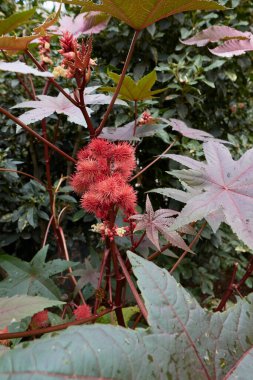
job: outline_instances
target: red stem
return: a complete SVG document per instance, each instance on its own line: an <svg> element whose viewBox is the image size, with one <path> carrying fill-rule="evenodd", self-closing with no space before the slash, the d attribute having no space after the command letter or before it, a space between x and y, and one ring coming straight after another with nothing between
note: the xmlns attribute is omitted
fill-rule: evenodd
<svg viewBox="0 0 253 380"><path fill-rule="evenodd" d="M133 54L137 39L140 32L139 31L135 31L131 44L125 63L118 83L114 94L105 114L98 128L96 129L95 134L96 137L101 133L107 121L115 102L117 98L124 80L127 70Z"/></svg>
<svg viewBox="0 0 253 380"><path fill-rule="evenodd" d="M50 161L48 145L44 143L44 156L46 168L46 175L48 187L48 191L50 200L51 212L53 212L53 192L52 187L51 174ZM46 119L43 119L41 122L42 130L42 134L44 139L48 141L47 136Z"/></svg>
<svg viewBox="0 0 253 380"><path fill-rule="evenodd" d="M33 81L31 75L28 75L28 78L31 86L32 92L32 99L35 100L36 100L36 93Z"/></svg>
<svg viewBox="0 0 253 380"><path fill-rule="evenodd" d="M125 264L120 254L116 246L116 248L115 252L120 265L123 273L133 294L138 305L142 314L146 321L147 321L148 317L148 313L145 306L143 301L140 296L133 282Z"/></svg>
<svg viewBox="0 0 253 380"><path fill-rule="evenodd" d="M52 143L41 136L28 126L16 117L6 110L4 108L0 107L0 113L4 114L6 116L27 131L32 135L45 144L46 144L52 149L58 153L66 159L76 164L76 160L64 152Z"/></svg>
<svg viewBox="0 0 253 380"><path fill-rule="evenodd" d="M67 99L76 106L79 107L79 104L66 92L65 91L62 87L62 86L57 83L54 79L50 77L49 79L48 77L48 81L52 83ZM25 52L39 69L41 71L46 71L42 66L36 59L29 50L26 50Z"/></svg>
<svg viewBox="0 0 253 380"><path fill-rule="evenodd" d="M144 231L140 238L138 242L134 243L134 244L131 249L131 251L134 250L136 250L143 240L146 234L146 231Z"/></svg>
<svg viewBox="0 0 253 380"><path fill-rule="evenodd" d="M106 263L109 255L109 251L107 248L104 252L101 264L100 271L99 279L97 287L97 289L100 289L101 287L103 277ZM96 298L94 309L94 313L96 313L97 309L99 306L99 300L100 299Z"/></svg>
<svg viewBox="0 0 253 380"><path fill-rule="evenodd" d="M26 84L20 76L21 75L17 74L16 75L20 83L23 87L27 94L31 99L36 100L36 95L34 98L34 95L29 89Z"/></svg>
<svg viewBox="0 0 253 380"><path fill-rule="evenodd" d="M156 258L167 249L171 246L171 243L168 243L159 250L155 252L149 256L147 258L148 261L152 261Z"/></svg>
<svg viewBox="0 0 253 380"><path fill-rule="evenodd" d="M70 259L69 255L65 238L64 233L62 227L58 227L59 235L61 237L61 241L63 248L63 250L66 261L70 261ZM69 267L68 270L72 281L75 288L77 287L77 283L76 279L72 273L73 271L71 267ZM80 289L78 292L78 293L83 304L86 304L85 300L81 291Z"/></svg>
<svg viewBox="0 0 253 380"><path fill-rule="evenodd" d="M117 320L119 325L125 327L125 323L122 311L122 292L123 288L124 276L121 275L119 269L117 257L117 249L116 245L114 241L110 242L110 248L112 256L112 259L114 267L116 280L115 301L115 305L118 309L116 310L116 314Z"/></svg>
<svg viewBox="0 0 253 380"><path fill-rule="evenodd" d="M133 136L135 136L137 127L138 109L137 111L137 100L135 100L134 103L134 116L135 118L134 123L134 127Z"/></svg>
<svg viewBox="0 0 253 380"><path fill-rule="evenodd" d="M162 155L166 154L174 145L177 141L176 139L175 141L174 141L166 148L164 152L155 159L149 164L140 171L129 180L131 181L135 179L139 176L154 164L159 160L160 160Z"/></svg>
<svg viewBox="0 0 253 380"><path fill-rule="evenodd" d="M206 221L205 221L191 243L189 244L189 248L191 249L199 239L207 223ZM189 252L190 251L184 251L183 253L177 261L172 268L169 273L172 274L177 268L185 257Z"/></svg>
<svg viewBox="0 0 253 380"><path fill-rule="evenodd" d="M233 292L235 287L235 280L238 268L238 263L234 263L234 266L232 276L228 287L227 290L224 295L219 304L215 310L217 313L217 311L221 311L223 310L225 306L227 301Z"/></svg>
<svg viewBox="0 0 253 380"><path fill-rule="evenodd" d="M4 168L0 168L0 172L14 172L28 177L34 180L40 184L47 189L46 185L37 178L32 175L29 174L22 171L12 169Z"/></svg>
<svg viewBox="0 0 253 380"><path fill-rule="evenodd" d="M44 237L42 245L43 248L46 244L47 239L50 227L54 219L54 215L52 215L48 223L46 231Z"/></svg>
<svg viewBox="0 0 253 380"><path fill-rule="evenodd" d="M0 340L2 340L20 338L33 336L40 335L57 331L63 330L71 326L79 325L87 323L94 321L98 318L102 317L102 316L107 314L116 310L116 308L112 308L104 310L101 313L93 315L94 316L80 320L57 325L55 326L48 327L39 329L13 333L8 333L0 334Z"/></svg>
<svg viewBox="0 0 253 380"><path fill-rule="evenodd" d="M232 285L232 280L234 281L235 277L234 273L233 271L232 279L229 286L227 290L215 311L222 311L225 306L227 301L232 294L235 289L238 293L239 292L239 288L243 286L248 278L250 277L253 271L253 257L252 257L249 262L248 267L244 275L241 280L237 283L233 282L233 284ZM235 264L234 266L234 272L235 270Z"/></svg>
<svg viewBox="0 0 253 380"><path fill-rule="evenodd" d="M80 90L79 88L79 93L80 103L79 107L82 113L87 124L87 126L89 130L90 136L91 138L95 136L95 130L91 121L91 119L87 111L84 100L84 90L82 87Z"/></svg>

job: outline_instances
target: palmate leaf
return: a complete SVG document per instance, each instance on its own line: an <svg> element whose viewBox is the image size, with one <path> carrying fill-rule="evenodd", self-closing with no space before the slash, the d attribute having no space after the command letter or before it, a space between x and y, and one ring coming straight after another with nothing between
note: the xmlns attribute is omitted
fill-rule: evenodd
<svg viewBox="0 0 253 380"><path fill-rule="evenodd" d="M241 301L226 312L213 314L206 311L184 290L168 272L130 252L129 257L148 312L148 322L150 326L147 330L140 329L135 331L115 326L95 325L72 327L57 336L52 337L48 336L41 340L34 341L24 348L22 345L8 352L2 354L0 358L0 374L1 380L26 380L30 377L34 380L45 380L59 378L73 379L77 378L84 379L101 379L144 380L170 379L177 380L217 380L230 379L231 371L235 368L240 372L240 360L242 365L253 344L253 301L252 296L245 301ZM248 373L244 370L245 377L237 377L245 380L252 380L252 364Z"/></svg>
<svg viewBox="0 0 253 380"><path fill-rule="evenodd" d="M6 51L19 51L26 50L30 42L40 37L40 34L35 34L33 35L24 37L8 36L4 36L0 37L0 49Z"/></svg>
<svg viewBox="0 0 253 380"><path fill-rule="evenodd" d="M11 32L16 28L21 25L27 22L34 14L36 10L36 8L32 8L29 10L13 14L9 17L0 21L0 35L3 35Z"/></svg>
<svg viewBox="0 0 253 380"><path fill-rule="evenodd" d="M30 36L21 37L11 36L1 36L0 39L0 49L6 51L18 52L19 51L26 50L30 42L42 36L48 35L47 34L46 30L56 22L59 16L61 7L61 5L57 13L51 16L41 25L34 29L35 34L34 34Z"/></svg>
<svg viewBox="0 0 253 380"><path fill-rule="evenodd" d="M36 76L47 77L53 77L53 74L47 71L40 71L37 69L30 66L25 63L18 60L13 62L8 62L0 61L0 70L4 71L11 72L26 74L31 74Z"/></svg>
<svg viewBox="0 0 253 380"><path fill-rule="evenodd" d="M161 131L168 125L164 124L158 124L142 125L138 125L134 135L135 125L135 121L126 124L126 125L119 127L105 127L99 137L100 138L109 139L107 140L114 141L139 141L141 138L146 137L152 136Z"/></svg>
<svg viewBox="0 0 253 380"><path fill-rule="evenodd" d="M50 307L64 304L64 302L55 300L50 300L46 298L38 296L34 297L26 295L17 295L12 297L4 297L0 298L0 329L1 329L10 324L15 320L15 322L19 322L22 319L26 317L31 316L36 313L46 308Z"/></svg>
<svg viewBox="0 0 253 380"><path fill-rule="evenodd" d="M19 116L20 120L27 124L30 124L42 120L42 119L51 115L56 112L58 114L63 114L67 116L68 121L86 127L87 125L81 110L74 105L61 93L56 97L45 95L40 95L36 97L40 100L32 101L28 101L20 103L11 108L33 108L33 110L28 111ZM101 94L92 94L89 92L94 90L94 86L90 91L87 87L87 94L84 98L86 104L92 105L109 104L112 97ZM116 104L127 106L125 102L121 100L117 100ZM90 116L93 111L89 107L85 108ZM69 92L67 88L65 92Z"/></svg>
<svg viewBox="0 0 253 380"><path fill-rule="evenodd" d="M214 1L204 0L129 0L103 0L100 4L96 4L91 0L64 0L63 3L83 6L82 10L85 12L94 11L99 11L104 12L115 17L129 25L136 30L141 30L154 23L159 20L178 13L195 10L224 10L225 8ZM58 0L56 1L61 2L62 0Z"/></svg>
<svg viewBox="0 0 253 380"><path fill-rule="evenodd" d="M144 214L140 214L132 216L131 219L138 221L134 231L145 230L148 238L154 245L158 250L160 249L159 238L159 232L170 242L172 246L175 246L187 251L191 251L182 238L177 232L173 231L169 231L169 227L174 223L174 217L179 214L177 211L168 209L160 209L154 212L152 205L148 196L147 195L146 202L146 211Z"/></svg>
<svg viewBox="0 0 253 380"><path fill-rule="evenodd" d="M186 123L181 120L172 118L168 120L161 118L161 120L167 123L172 127L172 130L178 132L182 135L189 138L205 142L210 140L217 141L223 143L229 143L229 142L222 140L214 138L214 136L202 130L192 128L188 127Z"/></svg>
<svg viewBox="0 0 253 380"><path fill-rule="evenodd" d="M124 80L119 93L120 98L125 100L132 101L141 101L153 98L153 96L162 92L167 89L161 89L152 91L151 89L157 80L157 76L155 71L150 72L150 73L143 77L136 83L130 76L125 76ZM108 72L108 75L115 83L117 85L120 79L120 75L116 74L112 72ZM108 92L115 92L116 87L101 87L99 91Z"/></svg>
<svg viewBox="0 0 253 380"><path fill-rule="evenodd" d="M248 150L237 162L233 160L228 149L223 145L213 141L204 143L204 150L207 162L199 162L183 156L171 155L167 155L172 159L190 168L189 174L190 183L187 182L186 170L182 171L182 178L179 170L176 173L177 178L181 178L184 182L188 183L190 192L195 189L198 192L190 198L173 225L170 229L175 229L189 223L218 213L219 215L223 214L223 219L232 229L249 247L253 248L253 149ZM196 183L192 180L197 177Z"/></svg>
<svg viewBox="0 0 253 380"><path fill-rule="evenodd" d="M181 42L187 45L191 45L204 46L210 42L222 42L221 45L213 49L209 49L212 53L218 56L225 57L231 57L235 55L239 55L243 54L247 51L253 51L253 34L250 32L242 32L230 27L226 26L213 26L198 33L194 36L188 39Z"/></svg>
<svg viewBox="0 0 253 380"><path fill-rule="evenodd" d="M6 296L11 297L17 294L36 296L39 295L51 299L59 299L60 295L60 291L54 283L49 277L50 277L65 270L70 267L77 264L63 260L58 259L45 262L48 246L44 246L34 257L30 262L23 261L13 256L7 255L0 255L0 266L9 276L0 282L0 297L4 297Z"/></svg>
<svg viewBox="0 0 253 380"><path fill-rule="evenodd" d="M59 21L60 26L50 28L50 31L56 33L61 34L67 31L73 34L76 38L82 35L98 34L105 29L111 17L104 13L98 12L89 12L87 13L82 13L73 18L69 16L63 16Z"/></svg>
<svg viewBox="0 0 253 380"><path fill-rule="evenodd" d="M55 12L48 17L43 24L39 25L38 27L34 28L34 32L36 33L39 33L43 35L46 33L46 30L53 26L58 20L58 19L60 15L61 9L61 4L57 12Z"/></svg>

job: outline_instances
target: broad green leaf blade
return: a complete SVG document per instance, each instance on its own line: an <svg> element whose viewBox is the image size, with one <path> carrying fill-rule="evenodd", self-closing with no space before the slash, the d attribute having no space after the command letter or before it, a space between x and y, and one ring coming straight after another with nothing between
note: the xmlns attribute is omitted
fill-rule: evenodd
<svg viewBox="0 0 253 380"><path fill-rule="evenodd" d="M147 337L145 341L149 351L154 350L153 356L161 365L165 372L169 372L172 379L197 379L222 379L234 364L238 362L253 344L253 296L249 297L223 313L209 313L204 310L189 293L185 291L167 271L128 251L128 256L130 260L148 311L148 320L155 335ZM170 358L165 362L163 356L163 352L169 352ZM153 348L157 343L157 349Z"/></svg>
<svg viewBox="0 0 253 380"><path fill-rule="evenodd" d="M143 340L142 334L129 329L125 329L118 327L99 325L71 327L57 337L44 339L31 344L25 349L21 347L16 349L9 353L8 358L4 354L0 359L0 376L1 380L28 379L28 375L34 380L45 380L59 378L75 379L85 376L110 379L120 379L135 380L148 379L153 380L158 379L152 371L153 366L149 359ZM32 354L33 360L28 359Z"/></svg>
<svg viewBox="0 0 253 380"><path fill-rule="evenodd" d="M145 260L132 253L127 253L130 259L148 311L151 327L146 330L133 330L110 326L93 325L70 328L56 336L49 336L31 343L26 347L20 346L0 356L0 378L4 380L27 380L28 376L36 380L52 379L56 376L69 379L91 377L128 380L166 379L181 380L222 380L243 358L252 347L253 343L253 296L249 297L224 313L211 314L202 309L199 305L176 281L168 272ZM33 360L29 360L32 354Z"/></svg>
<svg viewBox="0 0 253 380"><path fill-rule="evenodd" d="M43 297L35 297L24 295L10 297L6 297L0 298L0 329L1 329L10 324L15 320L15 323L26 317L31 316L36 313L46 308L50 307L64 304L64 302L54 300L54 301L47 299Z"/></svg>
<svg viewBox="0 0 253 380"><path fill-rule="evenodd" d="M19 51L26 50L29 43L34 40L40 37L42 35L38 34L34 34L34 35L24 37L8 36L4 36L0 37L0 48L1 50L10 51Z"/></svg>
<svg viewBox="0 0 253 380"><path fill-rule="evenodd" d="M0 356L4 354L5 353L10 350L10 348L6 346L2 345L0 345Z"/></svg>
<svg viewBox="0 0 253 380"><path fill-rule="evenodd" d="M34 296L39 295L51 299L58 299L60 296L60 291L54 283L49 277L55 274L64 271L74 263L58 259L47 262L45 262L48 246L46 246L37 253L31 262L26 262L12 256L6 255L0 255L0 265L7 273L9 276L0 282L0 296L13 296L17 294L26 294Z"/></svg>
<svg viewBox="0 0 253 380"><path fill-rule="evenodd" d="M129 76L125 76L124 80L119 93L120 98L125 100L134 101L140 101L153 98L153 96L166 90L167 89L161 89L152 91L151 89L157 80L157 76L155 71L152 71L137 82L136 82ZM117 85L121 76L113 72L109 72L108 75L115 83ZM101 87L99 91L115 92L116 87Z"/></svg>
<svg viewBox="0 0 253 380"><path fill-rule="evenodd" d="M3 35L11 32L16 28L21 25L27 22L34 14L36 10L36 8L32 8L32 9L14 14L7 18L3 20L0 20L0 35Z"/></svg>
<svg viewBox="0 0 253 380"><path fill-rule="evenodd" d="M79 5L83 6L82 11L86 12L91 11L99 11L107 13L115 17L129 25L136 30L141 30L159 20L178 13L195 10L224 10L225 8L214 1L204 0L143 0L139 1L133 0L103 0L102 4L96 4L91 0L63 0L63 3ZM59 2L62 0L56 0Z"/></svg>
<svg viewBox="0 0 253 380"><path fill-rule="evenodd" d="M145 302L148 313L148 321L155 334L151 339L147 338L147 344L150 352L153 348L153 356L159 362L165 373L169 373L172 379L193 379L189 373L198 373L198 379L208 379L209 370L201 355L207 343L204 338L209 324L209 318L207 314L200 306L176 281L165 269L161 269L152 263L128 251L128 256L133 268L134 273L138 280L138 284ZM196 342L203 338L203 348ZM170 353L167 359L162 354L166 351ZM180 352L184 354L180 359Z"/></svg>

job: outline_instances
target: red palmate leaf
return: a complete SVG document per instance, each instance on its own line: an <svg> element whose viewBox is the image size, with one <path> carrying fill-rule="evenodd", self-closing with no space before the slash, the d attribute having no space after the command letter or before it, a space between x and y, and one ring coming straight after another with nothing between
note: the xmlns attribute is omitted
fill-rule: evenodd
<svg viewBox="0 0 253 380"><path fill-rule="evenodd" d="M59 27L55 27L50 28L51 31L57 33L61 34L66 31L72 34L76 37L83 35L97 34L101 31L105 29L111 17L104 13L98 12L86 12L78 15L74 18L64 15L59 21L60 24Z"/></svg>
<svg viewBox="0 0 253 380"><path fill-rule="evenodd" d="M160 209L154 212L152 205L148 196L147 195L146 202L146 213L142 215L143 214L138 214L131 217L131 219L136 220L137 224L134 231L145 230L148 238L155 246L158 249L160 249L159 240L159 232L174 246L178 247L184 250L191 251L182 238L176 231L169 231L169 227L174 223L174 217L179 214L177 211L168 209Z"/></svg>

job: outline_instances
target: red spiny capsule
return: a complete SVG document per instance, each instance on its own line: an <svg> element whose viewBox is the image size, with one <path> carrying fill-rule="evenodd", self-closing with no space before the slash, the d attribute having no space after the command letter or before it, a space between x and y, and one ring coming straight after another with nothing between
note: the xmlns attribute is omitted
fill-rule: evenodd
<svg viewBox="0 0 253 380"><path fill-rule="evenodd" d="M75 318L76 320L80 320L85 319L91 317L92 313L91 312L91 308L86 304L85 304L78 306L74 311Z"/></svg>
<svg viewBox="0 0 253 380"><path fill-rule="evenodd" d="M35 329L47 327L49 326L48 313L48 311L46 310L39 312L33 315L32 320L31 318L30 326L32 330Z"/></svg>

